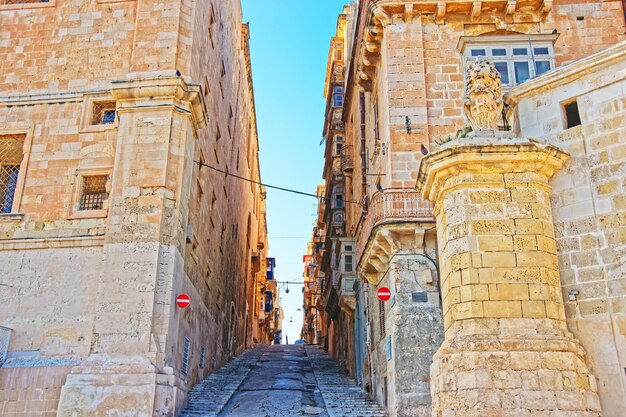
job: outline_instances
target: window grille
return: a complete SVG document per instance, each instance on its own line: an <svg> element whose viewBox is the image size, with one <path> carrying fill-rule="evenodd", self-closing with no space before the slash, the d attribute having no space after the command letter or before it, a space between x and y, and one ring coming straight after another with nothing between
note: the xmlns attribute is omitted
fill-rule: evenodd
<svg viewBox="0 0 626 417"><path fill-rule="evenodd" d="M203 346L201 346L200 351L200 368L204 368L205 366L205 347Z"/></svg>
<svg viewBox="0 0 626 417"><path fill-rule="evenodd" d="M190 347L190 341L186 336L184 339L183 354L182 363L182 367L181 372L186 375L188 374L189 367Z"/></svg>
<svg viewBox="0 0 626 417"><path fill-rule="evenodd" d="M23 150L25 135L4 135L0 137L0 213L11 213L13 205L21 163L23 158Z"/></svg>
<svg viewBox="0 0 626 417"><path fill-rule="evenodd" d="M79 210L102 210L104 207L104 201L108 198L107 185L109 179L109 175L99 175L95 176L83 176L80 200Z"/></svg>
<svg viewBox="0 0 626 417"><path fill-rule="evenodd" d="M116 102L94 102L92 110L92 120L91 124L94 125L111 124L115 122L116 112Z"/></svg>
<svg viewBox="0 0 626 417"><path fill-rule="evenodd" d="M19 4L38 3L46 3L50 1L48 0L0 0L0 5Z"/></svg>

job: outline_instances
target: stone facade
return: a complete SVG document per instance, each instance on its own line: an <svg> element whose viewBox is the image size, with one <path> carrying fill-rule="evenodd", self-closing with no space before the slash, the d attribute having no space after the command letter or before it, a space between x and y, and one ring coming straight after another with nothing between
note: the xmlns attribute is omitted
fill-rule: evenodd
<svg viewBox="0 0 626 417"><path fill-rule="evenodd" d="M0 5L1 69L0 74L0 158L18 174L3 178L3 212L0 216L0 325L13 329L8 358L0 371L0 409L4 415L25 416L38 411L64 416L103 416L113 413L138 416L175 415L192 386L234 354L268 337L258 322L260 263L267 255L264 190L204 165L259 180L258 146L246 28L242 26L239 2L149 1L97 1L76 5L60 1ZM43 374L55 375L49 382L32 384L23 397L5 382L17 373L34 382ZM184 310L173 303L179 293L188 293L192 303ZM21 163L6 160L10 146L21 151ZM91 180L100 188L90 192Z"/></svg>
<svg viewBox="0 0 626 417"><path fill-rule="evenodd" d="M444 1L432 2L372 0L351 4L344 40L343 146L351 151L341 165L349 168L345 183L345 211L345 234L355 239L359 279L355 317L354 345L366 347L355 358L356 376L387 409L391 416L504 415L524 416L623 415L626 401L623 374L623 243L623 69L621 65L626 12L621 1ZM491 75L477 63L481 56L494 63L504 97L489 82ZM380 305L375 293L382 285L391 289L396 299ZM427 291L427 304L415 304L407 295ZM471 74L483 75L480 88L465 87ZM421 195L413 191L422 165ZM574 100L583 125L575 126ZM479 135L481 129L511 132ZM483 117L485 108L493 112L488 121ZM422 238L432 232L431 247ZM420 161L430 153L431 166ZM421 266L409 263L409 259L425 263ZM394 316L406 327L395 326ZM410 362L410 371L398 368ZM395 362L398 351L405 357Z"/></svg>

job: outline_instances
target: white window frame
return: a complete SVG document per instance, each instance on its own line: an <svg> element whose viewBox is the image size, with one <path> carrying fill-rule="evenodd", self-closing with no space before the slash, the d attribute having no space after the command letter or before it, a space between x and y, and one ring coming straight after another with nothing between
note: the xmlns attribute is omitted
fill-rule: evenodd
<svg viewBox="0 0 626 417"><path fill-rule="evenodd" d="M486 53L484 57L495 63L506 63L508 83L503 79L502 87L505 91L537 76L536 71L536 62L548 62L550 67L548 71L542 72L544 73L555 69L556 65L554 53L554 42L557 38L559 34L551 35L519 35L514 35L483 36L473 37L462 37L459 43L459 50L462 56L464 68L469 68L467 67L480 56L472 56L472 51L484 49ZM515 73L515 63L527 63L529 71L529 78L518 83ZM548 55L536 55L534 51L538 48L548 48ZM514 55L513 49L525 48L528 55ZM494 50L501 50L502 48L506 51L505 55L493 55Z"/></svg>

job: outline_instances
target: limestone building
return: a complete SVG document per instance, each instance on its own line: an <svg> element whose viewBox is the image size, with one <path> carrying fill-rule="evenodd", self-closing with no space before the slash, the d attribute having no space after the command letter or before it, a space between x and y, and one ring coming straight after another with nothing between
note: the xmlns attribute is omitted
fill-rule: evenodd
<svg viewBox="0 0 626 417"><path fill-rule="evenodd" d="M270 335L260 325L261 263L268 255L264 189L223 173L227 172L259 181L258 147L247 28L243 25L239 1L135 0L51 1L11 0L0 2L0 346L9 349L0 369L0 415L104 416L109 415L155 416L175 415L191 387L231 357L256 341L267 341ZM176 307L175 298L185 292L191 300L188 308Z"/></svg>
<svg viewBox="0 0 626 417"><path fill-rule="evenodd" d="M350 331L339 332L334 346L347 346L348 369L393 416L623 416L626 412L624 321L624 160L624 84L625 12L622 1L411 1L367 0L352 3L342 14L348 22L338 36L343 40L343 104L335 110L341 114L341 170L326 178L326 201L333 200L333 187L343 186L344 213L343 238L355 243L356 280ZM472 97L473 83L484 84L497 73L504 100L493 105ZM479 134L484 127L464 115L490 106L491 135ZM339 141L326 136L328 166ZM375 293L382 287L390 288L392 300L380 303ZM343 325L339 315L329 319L328 330ZM475 62L484 57L494 64L493 71ZM351 253L334 245L337 260ZM343 286L328 280L341 299ZM331 216L319 217L329 231ZM320 299L327 310L333 298ZM326 252L334 244L327 233ZM331 112L326 112L326 124L331 123Z"/></svg>

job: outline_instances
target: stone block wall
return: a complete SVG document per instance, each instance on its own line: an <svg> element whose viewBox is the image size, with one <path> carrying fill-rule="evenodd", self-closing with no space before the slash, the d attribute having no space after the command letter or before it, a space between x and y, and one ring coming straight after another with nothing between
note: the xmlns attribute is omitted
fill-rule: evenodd
<svg viewBox="0 0 626 417"><path fill-rule="evenodd" d="M373 395L380 404L386 404L390 417L431 417L430 370L433 356L443 340L443 324L436 270L431 262L422 255L422 250L396 247L390 256L387 270L379 272L379 281L370 283L368 306L368 315L370 330L370 350L372 390ZM435 236L432 232L433 225L415 223L413 231L416 241L413 245L421 247L421 235L427 230L425 253L435 260ZM392 293L392 299L381 303L376 295L380 287L388 287ZM393 231L393 226L385 226L387 231ZM405 224L400 227L406 228L411 226ZM384 332L380 331L384 325Z"/></svg>
<svg viewBox="0 0 626 417"><path fill-rule="evenodd" d="M43 366L39 367L17 367L0 369L0 415L7 417L27 417L31 416L46 417L55 417L61 389L71 368L67 366Z"/></svg>
<svg viewBox="0 0 626 417"><path fill-rule="evenodd" d="M624 167L626 159L624 136L626 132L626 86L624 56L625 44L621 43L613 48L534 81L511 92L510 97L517 103L516 114L520 134L530 136L559 147L571 155L571 160L551 182L552 189L551 204L554 215L556 243L562 283L562 294L568 326L585 347L593 371L598 379L598 385L605 417L616 417L626 413L626 392L623 373L626 350L624 327L626 288L625 284L626 238L624 231L626 207L624 203ZM582 125L567 128L564 104L577 100ZM577 292L571 301L570 292Z"/></svg>
<svg viewBox="0 0 626 417"><path fill-rule="evenodd" d="M12 353L28 351L35 357L66 357L83 360L73 368L61 396L60 415L97 415L105 410L122 412L133 407L132 400L114 403L127 387L146 403L137 415L174 412L185 400L187 391L232 355L250 345L255 329L254 259L267 255L264 195L260 188L198 165L194 160L253 179L259 176L258 150L247 36L241 25L240 2L149 1L141 0L115 1L99 0L78 5L58 0L43 4L0 5L0 134L25 134L27 168L19 174L23 181L15 214L0 216L0 257L6 258L0 273L0 323L13 329ZM76 198L81 172L104 169L111 175L110 193L104 210L88 215L76 211ZM92 103L101 100L117 102L116 123L91 126ZM185 337L191 344L189 372L182 373L182 353ZM184 311L174 305L174 298L183 291L191 296L192 305ZM205 347L205 366L200 366L200 347ZM102 376L107 372L118 375L118 379Z"/></svg>

